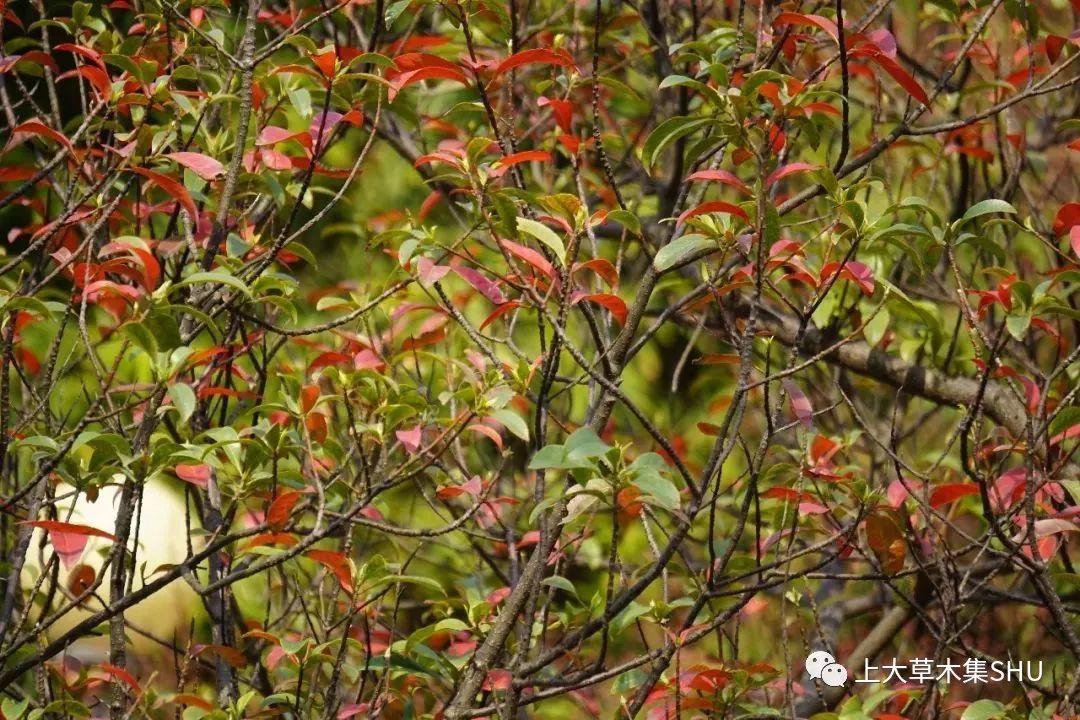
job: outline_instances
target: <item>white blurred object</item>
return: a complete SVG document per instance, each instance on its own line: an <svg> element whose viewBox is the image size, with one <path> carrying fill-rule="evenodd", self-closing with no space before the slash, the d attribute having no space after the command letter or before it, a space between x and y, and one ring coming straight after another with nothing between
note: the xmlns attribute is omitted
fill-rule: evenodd
<svg viewBox="0 0 1080 720"><path fill-rule="evenodd" d="M141 505L132 517L130 548L136 547L136 563L131 587L135 592L158 577L156 571L163 566L179 564L187 558L187 529L183 495L161 478L148 480L143 489ZM194 614L201 605L197 595L183 579L178 579L126 610L128 649L138 656L149 657L167 652L167 644L179 642L182 650ZM119 484L102 487L93 503L80 493L71 514L74 488L65 484L57 487L57 515L60 521L89 526L113 535L121 492ZM49 614L68 604L73 597L69 589L97 576L114 543L108 538L79 535L87 541L80 552L66 553L62 543L57 594L49 609ZM51 536L40 528L34 529L21 578L26 599L55 552ZM109 600L109 580L107 576L91 597L69 611L45 631L49 640L58 637L103 608L102 600ZM99 662L108 658L108 636L82 638L66 651L84 662ZM30 622L37 620L43 595L48 585L47 580L36 596ZM198 522L193 510L193 524Z"/></svg>

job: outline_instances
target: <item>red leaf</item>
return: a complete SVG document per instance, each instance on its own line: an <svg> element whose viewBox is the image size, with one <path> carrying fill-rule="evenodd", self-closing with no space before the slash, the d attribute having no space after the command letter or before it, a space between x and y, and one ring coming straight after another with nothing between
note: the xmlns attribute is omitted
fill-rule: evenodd
<svg viewBox="0 0 1080 720"><path fill-rule="evenodd" d="M387 73L390 84L388 99L392 102L400 91L410 84L430 79L445 79L468 85L468 78L461 68L449 61L434 55L423 53L409 53L393 59L398 72Z"/></svg>
<svg viewBox="0 0 1080 720"><path fill-rule="evenodd" d="M618 284L619 278L618 272L614 265L606 259L602 258L596 258L577 264L574 268L574 272L581 270L587 269L594 272L606 281L609 286L614 287Z"/></svg>
<svg viewBox="0 0 1080 720"><path fill-rule="evenodd" d="M980 493L977 485L973 483L955 483L938 486L933 490L929 500L930 504L933 508L937 508L966 496Z"/></svg>
<svg viewBox="0 0 1080 720"><path fill-rule="evenodd" d="M869 267L856 261L847 261L841 269L839 262L830 262L823 267L820 275L822 284L828 282L835 273L839 272L840 277L848 279L857 284L865 295L869 296L873 295L876 286L873 274Z"/></svg>
<svg viewBox="0 0 1080 720"><path fill-rule="evenodd" d="M112 92L112 82L109 76L102 68L88 65L84 65L73 70L63 73L57 77L57 81L76 76L81 76L88 80L101 98L109 98Z"/></svg>
<svg viewBox="0 0 1080 720"><path fill-rule="evenodd" d="M1055 235L1060 236L1071 232L1072 229L1080 224L1080 202L1068 202L1063 205L1056 214L1052 229Z"/></svg>
<svg viewBox="0 0 1080 720"><path fill-rule="evenodd" d="M930 102L929 96L913 77L894 60L876 46L869 43L864 43L851 52L851 57L867 56L883 69L915 99L924 105L929 106Z"/></svg>
<svg viewBox="0 0 1080 720"><path fill-rule="evenodd" d="M573 302L575 305L583 301L593 302L602 306L608 310L620 325L624 325L627 317L628 311L626 304L623 300L614 294L602 293L596 293L578 296Z"/></svg>
<svg viewBox="0 0 1080 720"><path fill-rule="evenodd" d="M1080 225L1076 225L1071 228L1070 233L1070 242L1072 251L1080 259Z"/></svg>
<svg viewBox="0 0 1080 720"><path fill-rule="evenodd" d="M0 56L0 74L6 72L18 64L26 62L32 63L43 66L47 66L55 71L59 69L52 57L42 51L32 50L19 55L8 56L6 57Z"/></svg>
<svg viewBox="0 0 1080 720"><path fill-rule="evenodd" d="M813 14L807 14L791 12L781 12L773 21L773 26L794 25L812 27L816 27L826 32L834 41L838 42L839 38L838 28L835 22L827 18Z"/></svg>
<svg viewBox="0 0 1080 720"><path fill-rule="evenodd" d="M224 175L225 169L222 163L211 157L200 153L190 152L175 152L165 155L181 165L190 169L202 178L209 181Z"/></svg>
<svg viewBox="0 0 1080 720"><path fill-rule="evenodd" d="M287 491L280 494L271 504L266 513L266 519L271 530L278 531L282 530L288 522L293 509L303 494L298 491Z"/></svg>
<svg viewBox="0 0 1080 720"><path fill-rule="evenodd" d="M696 172L687 177L687 182L702 181L716 181L728 185L737 189L746 194L751 194L750 188L740 179L732 173L725 170L716 169L714 170L705 170Z"/></svg>
<svg viewBox="0 0 1080 720"><path fill-rule="evenodd" d="M116 537L112 534L87 525L51 520L35 520L33 521L22 521L19 524L41 528L51 533L55 532L86 537L99 537L115 541Z"/></svg>
<svg viewBox="0 0 1080 720"><path fill-rule="evenodd" d="M495 282L479 272L467 266L453 266L452 270L490 301L497 305L501 305L507 302L507 298Z"/></svg>
<svg viewBox="0 0 1080 720"><path fill-rule="evenodd" d="M100 537L115 541L116 536L86 525L48 520L25 521L20 524L43 528L49 533L50 541L55 551L60 557L66 567L70 567L81 555L86 546L89 536Z"/></svg>
<svg viewBox="0 0 1080 720"><path fill-rule="evenodd" d="M175 466L174 471L178 478L202 488L206 489L211 478L212 471L209 465L205 464L179 464Z"/></svg>
<svg viewBox="0 0 1080 720"><path fill-rule="evenodd" d="M55 46L54 51L65 51L80 55L104 70L105 66L104 62L100 55L97 51L87 47L68 43L62 43Z"/></svg>
<svg viewBox="0 0 1080 720"><path fill-rule="evenodd" d="M135 167L130 170L140 175L160 188L181 205L188 214L194 226L198 226L198 210L193 200L185 187L179 182L154 171L145 168Z"/></svg>
<svg viewBox="0 0 1080 720"><path fill-rule="evenodd" d="M29 167L9 166L7 167L0 167L0 182L19 182L27 180L35 176L38 172L35 168Z"/></svg>
<svg viewBox="0 0 1080 720"><path fill-rule="evenodd" d="M111 679L120 681L126 684L137 694L141 691L139 683L131 673L124 669L107 663L101 663L100 667Z"/></svg>
<svg viewBox="0 0 1080 720"><path fill-rule="evenodd" d="M528 64L541 64L556 65L571 68L576 68L574 61L566 51L560 51L544 48L519 51L504 60L496 67L494 74L497 76L515 68Z"/></svg>
<svg viewBox="0 0 1080 720"><path fill-rule="evenodd" d="M724 201L708 201L685 211L678 218L677 224L681 225L688 219L700 215L714 213L722 213L736 216L748 222L748 214L738 206Z"/></svg>
<svg viewBox="0 0 1080 720"><path fill-rule="evenodd" d="M334 76L337 64L337 56L335 51L333 49L314 55L310 57L325 78L331 78Z"/></svg>
<svg viewBox="0 0 1080 720"><path fill-rule="evenodd" d="M483 321L479 328L480 330L484 329L498 318L514 309L522 306L521 301L513 300L502 304Z"/></svg>
<svg viewBox="0 0 1080 720"><path fill-rule="evenodd" d="M348 365L353 363L354 359L353 357L345 353L334 351L327 351L316 357L308 366L309 371L313 371L319 368L324 367L338 365Z"/></svg>
<svg viewBox="0 0 1080 720"><path fill-rule="evenodd" d="M782 179L796 173L817 170L819 166L803 162L795 162L779 167L766 178L765 186L770 186Z"/></svg>
<svg viewBox="0 0 1080 720"><path fill-rule="evenodd" d="M565 133L570 133L572 130L572 125L573 105L569 101L544 97L537 99L537 105L541 107L550 106L553 114L560 129Z"/></svg>
<svg viewBox="0 0 1080 720"><path fill-rule="evenodd" d="M9 139L4 148L4 153L25 141L28 137L35 136L47 138L57 142L70 150L72 146L69 140L61 133L49 127L38 120L30 120L13 127Z"/></svg>
<svg viewBox="0 0 1080 720"><path fill-rule="evenodd" d="M542 273L553 279L555 278L555 272L553 266L537 251L525 246L520 245L509 240L500 239L498 242L509 252L538 270Z"/></svg>
<svg viewBox="0 0 1080 720"><path fill-rule="evenodd" d="M552 156L549 152L540 150L529 150L502 156L496 163L496 167L492 169L491 175L494 177L499 177L505 173L510 167L521 163L534 161L543 162L552 161Z"/></svg>

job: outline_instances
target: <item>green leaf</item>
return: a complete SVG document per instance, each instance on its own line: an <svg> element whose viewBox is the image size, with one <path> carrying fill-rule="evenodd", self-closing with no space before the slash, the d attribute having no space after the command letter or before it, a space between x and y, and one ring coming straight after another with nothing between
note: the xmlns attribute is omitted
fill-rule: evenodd
<svg viewBox="0 0 1080 720"><path fill-rule="evenodd" d="M890 312L886 309L882 307L871 320L867 322L863 330L864 335L868 343L871 347L876 346L884 336L890 321Z"/></svg>
<svg viewBox="0 0 1080 720"><path fill-rule="evenodd" d="M565 247L561 239L552 230L542 223L527 218L517 217L517 226L518 230L532 236L545 245L554 253L561 263L565 265L565 258L566 252Z"/></svg>
<svg viewBox="0 0 1080 720"><path fill-rule="evenodd" d="M565 446L567 460L572 461L580 459L588 459L600 457L609 450L609 446L600 439L590 427L585 426L574 432L568 439Z"/></svg>
<svg viewBox="0 0 1080 720"><path fill-rule="evenodd" d="M441 585L435 580L431 578L423 576L407 575L388 575L379 579L374 585L377 586L388 583L403 583L420 585L435 590L440 594L445 595L445 591Z"/></svg>
<svg viewBox="0 0 1080 720"><path fill-rule="evenodd" d="M1031 322L1031 315L1027 313L1018 313L1012 314L1006 317L1006 326L1009 332L1017 341L1023 341Z"/></svg>
<svg viewBox="0 0 1080 720"><path fill-rule="evenodd" d="M26 710L29 704L28 698L20 701L16 701L11 698L5 698L0 704L0 711L7 720L18 720Z"/></svg>
<svg viewBox="0 0 1080 720"><path fill-rule="evenodd" d="M567 578L559 576L553 576L547 578L542 581L543 585L554 587L563 590L576 599L579 597L576 589L573 585Z"/></svg>
<svg viewBox="0 0 1080 720"><path fill-rule="evenodd" d="M960 224L980 216L995 213L1004 213L1015 214L1017 211L1013 206L1004 200L996 199L987 199L976 204L969 208L960 219Z"/></svg>
<svg viewBox="0 0 1080 720"><path fill-rule="evenodd" d="M186 423L192 416L196 407L197 401L195 393L191 387L185 383L176 382L169 385L168 392L172 400L174 405L180 413L181 422Z"/></svg>
<svg viewBox="0 0 1080 720"><path fill-rule="evenodd" d="M961 720L990 720L1003 716L1005 712L1005 707L999 702L994 700L984 699L973 703L966 708L961 716Z"/></svg>
<svg viewBox="0 0 1080 720"><path fill-rule="evenodd" d="M677 140L712 122L711 118L700 118L679 116L669 119L662 123L650 134L645 143L642 152L642 161L646 167L652 167L660 154L668 145Z"/></svg>
<svg viewBox="0 0 1080 720"><path fill-rule="evenodd" d="M554 444L545 446L535 453L527 467L531 470L563 468L566 458L566 453L565 448L561 445Z"/></svg>
<svg viewBox="0 0 1080 720"><path fill-rule="evenodd" d="M1052 437L1080 423L1080 407L1069 407L1062 410L1054 417L1049 426L1048 434Z"/></svg>
<svg viewBox="0 0 1080 720"><path fill-rule="evenodd" d="M680 237L659 250L653 260L654 267L658 272L663 272L684 262L689 258L705 250L716 247L715 241L707 237L699 234L691 234Z"/></svg>
<svg viewBox="0 0 1080 720"><path fill-rule="evenodd" d="M233 275L222 270L215 270L213 271L202 271L193 273L185 278L174 286L174 288L195 284L219 284L231 287L250 297L250 290L248 285Z"/></svg>
<svg viewBox="0 0 1080 720"><path fill-rule="evenodd" d="M656 504L666 509L675 509L679 507L679 492L676 486L667 478L655 471L640 473L632 482L646 497L654 500Z"/></svg>
<svg viewBox="0 0 1080 720"><path fill-rule="evenodd" d="M491 416L505 426L508 431L523 441L528 442L530 436L528 427L525 421L514 411L504 409L493 412Z"/></svg>
<svg viewBox="0 0 1080 720"><path fill-rule="evenodd" d="M628 210L619 209L611 211L607 215L605 219L618 223L628 230L636 234L640 234L641 230L641 224L639 218L633 213Z"/></svg>
<svg viewBox="0 0 1080 720"><path fill-rule="evenodd" d="M649 612L649 607L633 600L629 605L612 620L611 626L615 633L619 634L636 620Z"/></svg>

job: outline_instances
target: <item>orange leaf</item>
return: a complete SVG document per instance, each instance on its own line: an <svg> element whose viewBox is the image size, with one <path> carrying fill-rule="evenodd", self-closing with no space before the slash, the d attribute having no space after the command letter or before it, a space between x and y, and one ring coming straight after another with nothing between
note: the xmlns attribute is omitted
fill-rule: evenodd
<svg viewBox="0 0 1080 720"><path fill-rule="evenodd" d="M504 450L504 446L502 438L498 432L489 426L481 424L472 424L466 427L468 429L481 434L493 441L500 451Z"/></svg>
<svg viewBox="0 0 1080 720"><path fill-rule="evenodd" d="M209 465L203 464L179 464L174 467L174 471L178 478L185 481L205 489L208 485L212 471Z"/></svg>
<svg viewBox="0 0 1080 720"><path fill-rule="evenodd" d="M287 523L293 509L303 494L298 491L288 491L280 494L271 504L266 516L269 527L273 530L278 531L283 529Z"/></svg>
<svg viewBox="0 0 1080 720"><path fill-rule="evenodd" d="M352 581L351 570L346 556L341 552L315 549L304 554L309 558L321 564L331 571L338 580L342 588L348 593L352 593Z"/></svg>
<svg viewBox="0 0 1080 720"><path fill-rule="evenodd" d="M618 322L621 325L625 324L628 312L626 304L622 299L615 295L606 293L596 293L583 295L575 299L572 303L575 305L583 301L592 302L598 304L607 309Z"/></svg>

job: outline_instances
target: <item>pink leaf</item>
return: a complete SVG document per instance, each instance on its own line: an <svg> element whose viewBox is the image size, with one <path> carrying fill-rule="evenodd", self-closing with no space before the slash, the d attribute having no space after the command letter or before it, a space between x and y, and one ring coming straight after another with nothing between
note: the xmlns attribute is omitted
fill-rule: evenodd
<svg viewBox="0 0 1080 720"><path fill-rule="evenodd" d="M394 433L396 437L410 454L414 454L419 450L422 433L422 427L418 425L413 428L398 430Z"/></svg>
<svg viewBox="0 0 1080 720"><path fill-rule="evenodd" d="M452 269L448 266L437 265L432 261L425 257L421 257L417 263L418 275L422 285L429 286L441 280Z"/></svg>
<svg viewBox="0 0 1080 720"><path fill-rule="evenodd" d="M499 242L506 250L532 266L550 278L555 279L555 272L553 266L537 251L509 240L500 239Z"/></svg>
<svg viewBox="0 0 1080 720"><path fill-rule="evenodd" d="M211 157L200 153L190 152L175 152L165 155L181 165L191 170L205 180L209 181L224 175L225 169L222 163Z"/></svg>
<svg viewBox="0 0 1080 720"><path fill-rule="evenodd" d="M507 298L495 282L479 272L467 266L453 266L453 270L457 274L490 301L494 304L499 305L507 302Z"/></svg>
<svg viewBox="0 0 1080 720"><path fill-rule="evenodd" d="M845 278L857 284L865 295L869 296L873 295L876 286L873 273L868 266L856 261L847 261L842 268L838 262L832 262L825 265L821 272L821 284L826 284L838 271L841 278Z"/></svg>
<svg viewBox="0 0 1080 720"><path fill-rule="evenodd" d="M770 186L782 179L797 173L817 170L819 166L803 162L795 162L779 167L766 178L765 186Z"/></svg>
<svg viewBox="0 0 1080 720"><path fill-rule="evenodd" d="M719 169L712 170L704 170L693 173L687 177L687 182L704 181L713 181L722 183L728 185L737 189L745 194L750 194L751 190L744 182L732 173L728 171Z"/></svg>
<svg viewBox="0 0 1080 720"><path fill-rule="evenodd" d="M274 126L265 126L256 139L256 146L268 146L289 140L295 139L306 147L311 147L311 137L308 130L292 131L285 128Z"/></svg>
<svg viewBox="0 0 1080 720"><path fill-rule="evenodd" d="M812 426L813 418L813 408L808 398L795 383L789 380L784 380L783 383L789 397L792 409L795 415L802 424L808 427Z"/></svg>

